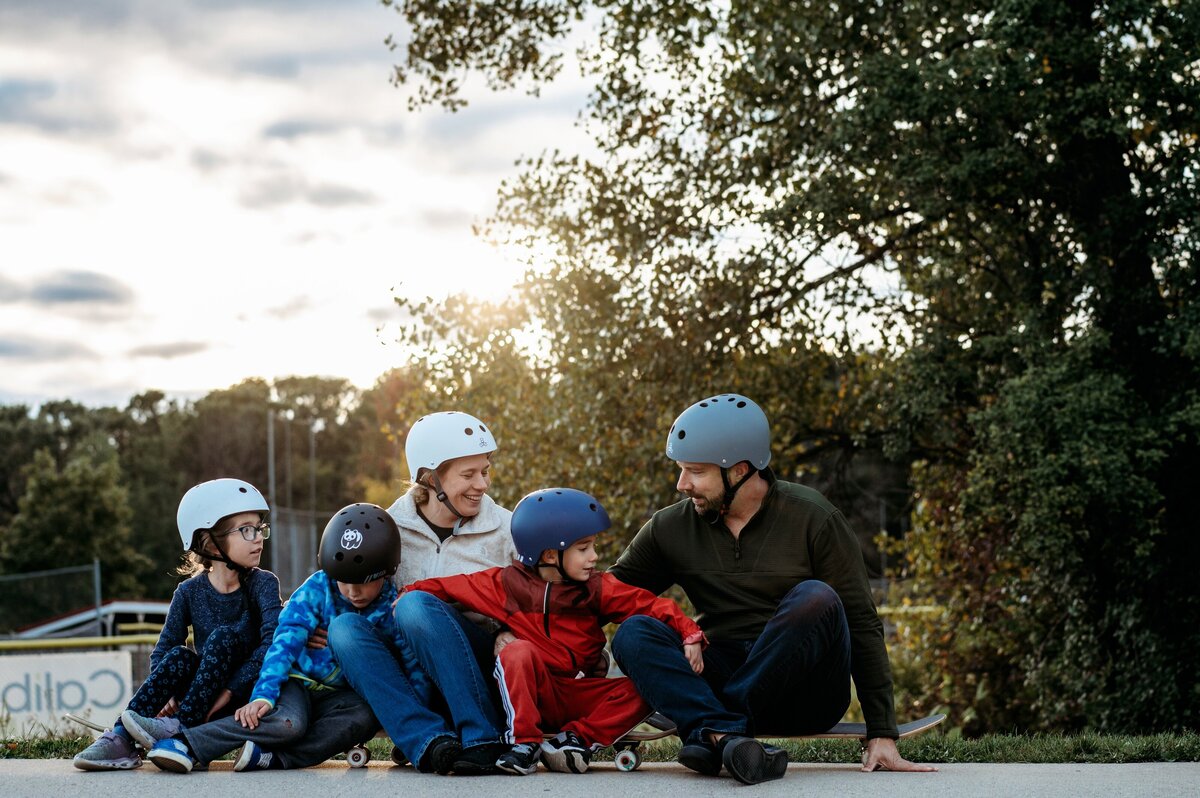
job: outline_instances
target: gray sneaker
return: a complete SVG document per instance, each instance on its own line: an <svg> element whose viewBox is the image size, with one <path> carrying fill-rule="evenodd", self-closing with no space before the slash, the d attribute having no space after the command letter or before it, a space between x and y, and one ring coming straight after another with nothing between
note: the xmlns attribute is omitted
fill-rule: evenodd
<svg viewBox="0 0 1200 798"><path fill-rule="evenodd" d="M109 730L73 758L73 763L76 768L87 771L114 770L138 768L143 764L131 741L125 736Z"/></svg>
<svg viewBox="0 0 1200 798"><path fill-rule="evenodd" d="M127 709L121 714L121 723L132 738L147 749L152 748L158 741L169 738L183 730L182 724L174 717L147 718Z"/></svg>

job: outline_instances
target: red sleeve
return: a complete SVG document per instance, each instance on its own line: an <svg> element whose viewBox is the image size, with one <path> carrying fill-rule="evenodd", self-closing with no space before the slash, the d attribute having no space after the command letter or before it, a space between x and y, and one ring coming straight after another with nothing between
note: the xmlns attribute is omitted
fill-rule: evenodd
<svg viewBox="0 0 1200 798"><path fill-rule="evenodd" d="M679 606L671 599L657 597L647 590L626 584L605 572L602 576L601 610L607 621L621 622L634 615L645 615L667 623L680 634L684 645L698 643L707 646L708 642L701 629L692 619L685 615Z"/></svg>
<svg viewBox="0 0 1200 798"><path fill-rule="evenodd" d="M435 596L445 601L456 602L468 610L499 620L505 619L505 604L504 595L499 580L499 573L502 569L497 567L473 573L419 580L406 586L400 593L419 590Z"/></svg>

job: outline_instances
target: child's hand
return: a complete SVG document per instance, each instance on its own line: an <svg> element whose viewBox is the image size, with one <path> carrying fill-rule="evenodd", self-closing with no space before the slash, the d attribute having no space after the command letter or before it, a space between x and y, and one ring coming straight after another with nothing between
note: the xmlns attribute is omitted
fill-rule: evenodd
<svg viewBox="0 0 1200 798"><path fill-rule="evenodd" d="M501 650L510 643L517 639L511 631L505 630L496 635L494 642L494 656L499 656Z"/></svg>
<svg viewBox="0 0 1200 798"><path fill-rule="evenodd" d="M172 696L160 711L157 716L160 717L169 717L174 715L178 709L178 701Z"/></svg>
<svg viewBox="0 0 1200 798"><path fill-rule="evenodd" d="M684 645L684 651L685 657L693 670L697 674L703 673L704 665L701 642Z"/></svg>
<svg viewBox="0 0 1200 798"><path fill-rule="evenodd" d="M232 700L232 693L227 687L219 694L205 717L206 722L211 720L215 714L222 710Z"/></svg>
<svg viewBox="0 0 1200 798"><path fill-rule="evenodd" d="M271 705L267 702L261 699L257 699L235 711L234 716L243 727L253 730L257 727L261 718L271 710Z"/></svg>

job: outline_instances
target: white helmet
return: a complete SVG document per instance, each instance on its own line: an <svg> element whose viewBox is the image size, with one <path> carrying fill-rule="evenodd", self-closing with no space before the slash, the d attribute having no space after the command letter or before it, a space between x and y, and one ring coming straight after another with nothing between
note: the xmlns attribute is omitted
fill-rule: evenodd
<svg viewBox="0 0 1200 798"><path fill-rule="evenodd" d="M498 448L493 434L480 420L469 414L456 411L429 414L422 417L414 423L406 438L405 451L411 479L415 484L424 469L435 470L445 462L462 457L493 452Z"/></svg>
<svg viewBox="0 0 1200 798"><path fill-rule="evenodd" d="M269 513L269 507L261 492L249 483L235 478L221 478L197 484L187 491L180 502L177 515L177 523L184 550L189 552L193 548L195 532L202 530L211 530L222 519L231 515L247 512Z"/></svg>

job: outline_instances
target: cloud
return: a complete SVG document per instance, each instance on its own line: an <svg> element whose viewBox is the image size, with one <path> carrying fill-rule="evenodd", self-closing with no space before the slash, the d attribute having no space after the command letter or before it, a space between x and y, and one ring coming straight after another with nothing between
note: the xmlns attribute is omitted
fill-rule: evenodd
<svg viewBox="0 0 1200 798"><path fill-rule="evenodd" d="M51 80L27 80L16 78L0 79L0 125L7 124L31 127L48 134L88 132L98 133L112 131L116 126L115 120L110 114L87 108L90 99L80 87L64 87Z"/></svg>
<svg viewBox="0 0 1200 798"><path fill-rule="evenodd" d="M199 353L209 349L211 345L201 342L180 341L168 343L145 345L134 348L127 353L131 357L151 357L165 359L171 359Z"/></svg>
<svg viewBox="0 0 1200 798"><path fill-rule="evenodd" d="M431 208L423 210L420 214L420 222L422 226L439 230L460 230L469 229L474 221L474 216L466 210L457 208Z"/></svg>
<svg viewBox="0 0 1200 798"><path fill-rule="evenodd" d="M27 291L18 283L0 275L0 304L16 302L23 298L27 295Z"/></svg>
<svg viewBox="0 0 1200 798"><path fill-rule="evenodd" d="M62 305L100 305L121 306L133 304L135 293L125 284L107 275L95 272L79 271L61 271L50 275L34 284L28 293L28 298L36 304L53 306Z"/></svg>
<svg viewBox="0 0 1200 798"><path fill-rule="evenodd" d="M275 121L263 131L263 137L290 140L312 135L318 135L335 132L343 128L344 126L324 121L297 119Z"/></svg>
<svg viewBox="0 0 1200 798"><path fill-rule="evenodd" d="M312 299L308 296L301 295L294 297L285 304L271 308L268 308L263 311L266 315L281 320L287 320L298 316L313 307Z"/></svg>
<svg viewBox="0 0 1200 798"><path fill-rule="evenodd" d="M97 355L88 348L74 341L50 340L17 335L0 336L0 360L32 361L42 365L47 361L86 358L93 358Z"/></svg>
<svg viewBox="0 0 1200 798"><path fill-rule="evenodd" d="M328 208L377 204L378 198L372 193L349 186L330 184L314 185L294 175L272 177L258 181L243 191L239 199L243 206L255 209L263 209L301 202Z"/></svg>

